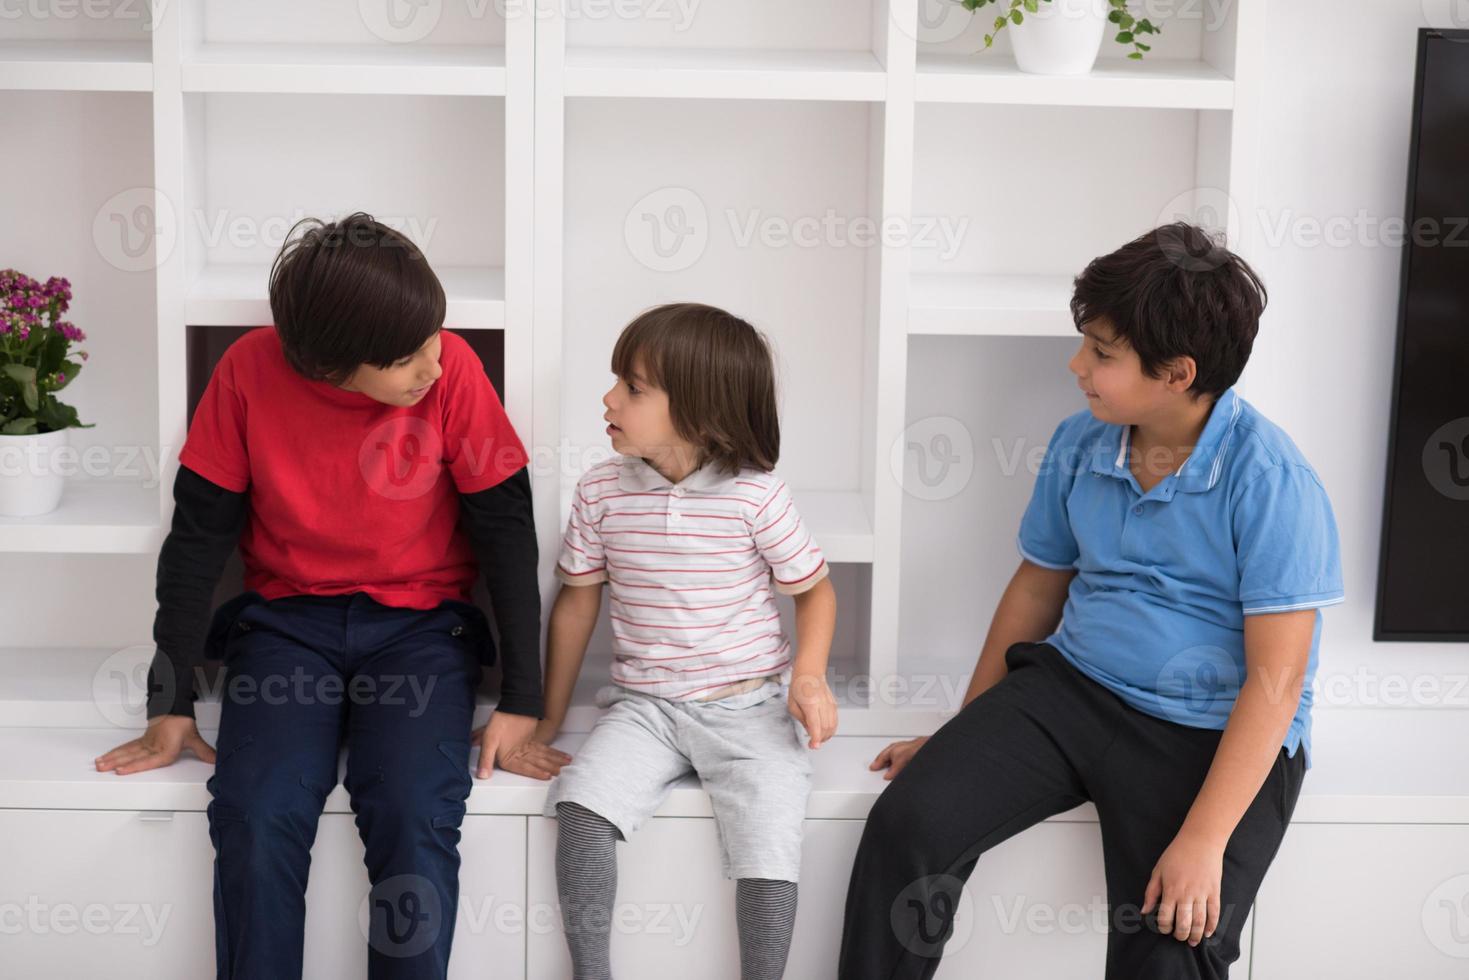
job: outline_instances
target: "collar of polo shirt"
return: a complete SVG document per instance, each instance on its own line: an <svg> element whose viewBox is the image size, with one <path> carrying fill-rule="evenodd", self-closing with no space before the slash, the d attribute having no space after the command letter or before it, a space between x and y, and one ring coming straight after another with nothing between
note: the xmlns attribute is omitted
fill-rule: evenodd
<svg viewBox="0 0 1469 980"><path fill-rule="evenodd" d="M632 492L645 492L673 486L670 481L642 458L635 456L623 456L619 473L619 489ZM715 464L707 463L685 477L677 486L685 490L712 491L723 487L731 477L721 472Z"/></svg>
<svg viewBox="0 0 1469 980"><path fill-rule="evenodd" d="M1179 492L1202 492L1212 489L1219 478L1241 408L1240 400L1232 387L1219 397L1200 436L1199 443L1174 477L1174 489ZM1130 474L1127 464L1127 452L1130 442L1130 425L1104 425L1092 455L1091 469L1093 473L1127 480Z"/></svg>

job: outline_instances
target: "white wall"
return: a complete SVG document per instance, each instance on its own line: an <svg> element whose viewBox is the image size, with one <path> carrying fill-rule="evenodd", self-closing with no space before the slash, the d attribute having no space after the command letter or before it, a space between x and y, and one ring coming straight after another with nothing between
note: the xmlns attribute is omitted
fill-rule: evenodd
<svg viewBox="0 0 1469 980"><path fill-rule="evenodd" d="M1401 249L1381 242L1382 221L1403 218L1417 27L1452 25L1443 14L1450 4L1427 0L1361 0L1347 5L1329 0L1293 0L1271 4L1269 74L1271 81L1264 108L1256 241L1265 244L1249 257L1265 280L1271 297L1248 378L1253 402L1291 434L1320 474L1333 503L1340 529L1347 599L1325 613L1319 696L1314 745L1318 759L1332 752L1330 711L1379 707L1393 695L1379 684L1387 675L1443 677L1445 694L1469 673L1469 651L1464 643L1373 643L1372 632L1395 338ZM1430 705L1377 712L1383 725L1411 726ZM1312 222L1344 229L1340 246L1312 241ZM1469 707L1469 691L1458 691L1456 704Z"/></svg>

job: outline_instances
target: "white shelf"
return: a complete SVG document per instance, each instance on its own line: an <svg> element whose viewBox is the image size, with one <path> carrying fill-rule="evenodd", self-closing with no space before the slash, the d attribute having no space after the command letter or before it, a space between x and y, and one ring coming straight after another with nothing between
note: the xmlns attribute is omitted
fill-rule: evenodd
<svg viewBox="0 0 1469 980"><path fill-rule="evenodd" d="M204 44L181 67L182 88L187 92L461 95L504 95L506 90L505 49L470 45L395 45L215 44Z"/></svg>
<svg viewBox="0 0 1469 980"><path fill-rule="evenodd" d="M1069 308L1073 280L1068 276L915 274L911 280L908 331L909 335L1072 336L1076 334Z"/></svg>
<svg viewBox="0 0 1469 980"><path fill-rule="evenodd" d="M94 480L68 480L60 506L48 514L27 518L0 517L0 552L67 553L151 553L160 548L165 532L159 524L159 489L140 484Z"/></svg>
<svg viewBox="0 0 1469 980"><path fill-rule="evenodd" d="M268 300L269 265L251 264L214 264L206 266L188 290L185 312L186 322L191 325L214 326L261 326L273 323ZM504 270L498 267L437 266L435 270L444 287L447 298L445 325L451 329L503 329L506 324Z"/></svg>
<svg viewBox="0 0 1469 980"><path fill-rule="evenodd" d="M844 563L870 563L873 559L873 534L862 497L858 492L828 491L807 491L792 489L792 496L801 516L829 562Z"/></svg>
<svg viewBox="0 0 1469 980"><path fill-rule="evenodd" d="M0 43L0 90L133 91L152 91L153 73L150 42L144 41L72 41L26 40Z"/></svg>
<svg viewBox="0 0 1469 980"><path fill-rule="evenodd" d="M1091 74L1076 76L1043 76L1019 71L1012 58L994 53L919 53L915 94L918 102L934 102L1211 109L1232 109L1234 102L1234 81L1207 62L1158 59L1140 62L1121 59L1100 59Z"/></svg>
<svg viewBox="0 0 1469 980"><path fill-rule="evenodd" d="M886 77L882 66L871 52L843 51L622 48L569 47L565 54L565 95L570 96L669 98L881 101L885 97Z"/></svg>

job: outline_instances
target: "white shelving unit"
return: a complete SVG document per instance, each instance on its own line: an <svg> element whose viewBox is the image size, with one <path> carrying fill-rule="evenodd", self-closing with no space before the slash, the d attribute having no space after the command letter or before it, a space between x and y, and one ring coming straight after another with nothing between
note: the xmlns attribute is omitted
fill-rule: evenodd
<svg viewBox="0 0 1469 980"><path fill-rule="evenodd" d="M266 325L268 263L295 218L367 209L418 239L447 287L449 327L503 332L507 407L527 441L540 449L534 481L546 593L575 479L609 450L599 424L612 344L621 325L649 304L688 297L723 305L747 316L774 339L782 374L784 447L780 469L844 585L833 669L871 681L844 690L844 732L879 735L927 732L961 694L1004 574L951 575L945 569L1004 566L1030 479L1022 461L1077 404L1065 368L1071 280L1089 257L1225 193L1235 206L1220 219L1239 247L1250 196L1262 0L1236 3L1216 25L1164 20L1162 39L1140 64L1108 50L1093 75L1061 79L1018 72L1003 35L993 52L976 53L979 24L941 32L919 21L916 0L715 3L635 17L444 3L426 26L374 19L353 3L191 1L165 5L158 23L35 24L0 46L0 82L22 101L52 87L89 101L121 88L151 99L151 180L132 194L159 219L152 263L132 277L152 277L156 447L166 467L158 486L76 485L61 510L39 521L2 523L6 551L153 553L166 530L173 466L185 432L185 328ZM953 441L967 439L971 473L951 490L935 493L926 470ZM602 676L611 642L600 633L587 672ZM862 238L861 229L895 222L907 235ZM943 695L882 692L891 681ZM943 622L944 608L963 610L964 630ZM97 359L87 382L110 369Z"/></svg>

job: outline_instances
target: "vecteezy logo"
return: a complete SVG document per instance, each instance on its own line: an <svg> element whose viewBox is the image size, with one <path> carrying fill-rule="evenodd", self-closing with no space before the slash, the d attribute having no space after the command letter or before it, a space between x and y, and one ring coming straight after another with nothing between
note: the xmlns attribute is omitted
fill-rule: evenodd
<svg viewBox="0 0 1469 980"><path fill-rule="evenodd" d="M1210 645L1200 645L1188 648L1169 658L1157 675L1155 687L1160 708L1167 719L1182 724L1197 726L1210 715L1222 713L1226 715L1237 697L1241 683L1241 671L1233 656L1221 647Z"/></svg>
<svg viewBox="0 0 1469 980"><path fill-rule="evenodd" d="M1422 0L1421 5L1425 26L1452 30L1469 28L1469 0ZM1453 40L1464 40L1458 37L1452 37Z"/></svg>
<svg viewBox="0 0 1469 980"><path fill-rule="evenodd" d="M957 419L945 416L932 416L915 422L904 429L891 447L889 457L890 470L905 492L922 500L933 501L950 499L963 491L972 477L974 465L973 443L968 429Z"/></svg>
<svg viewBox="0 0 1469 980"><path fill-rule="evenodd" d="M1461 874L1441 882L1427 897L1421 911L1423 929L1431 944L1446 955L1458 958L1469 958L1469 874Z"/></svg>
<svg viewBox="0 0 1469 980"><path fill-rule="evenodd" d="M104 202L94 215L92 231L94 243L100 256L115 268L125 272L148 271L165 263L172 253L177 239L178 230L174 208L166 195L150 187L136 187L119 192Z"/></svg>
<svg viewBox="0 0 1469 980"><path fill-rule="evenodd" d="M372 429L363 440L359 452L359 468L369 487L381 496L394 500L414 499L429 492L441 476L442 440L436 429L424 419L406 414L387 419Z"/></svg>
<svg viewBox="0 0 1469 980"><path fill-rule="evenodd" d="M359 17L370 32L382 40L392 43L412 43L423 39L438 25L442 12L442 0L358 0Z"/></svg>
<svg viewBox="0 0 1469 980"><path fill-rule="evenodd" d="M650 270L661 272L681 271L694 265L702 255L708 243L709 227L706 208L701 198L690 189L679 187L666 187L648 194L635 203L625 217L624 238L630 252L636 260Z"/></svg>
<svg viewBox="0 0 1469 980"><path fill-rule="evenodd" d="M1238 205L1226 191L1211 186L1190 189L1171 198L1159 212L1154 223L1160 230L1175 222L1182 221L1196 225L1223 238L1231 227L1240 229L1242 217ZM1202 251L1194 251L1175 234L1161 230L1158 234L1158 244L1170 262L1187 271L1209 271L1218 267L1228 260L1228 254L1223 248L1211 247Z"/></svg>
<svg viewBox="0 0 1469 980"><path fill-rule="evenodd" d="M1422 453L1422 466L1426 477L1435 490L1444 496L1454 500L1469 500L1469 416L1453 419L1436 429L1425 442Z"/></svg>
<svg viewBox="0 0 1469 980"><path fill-rule="evenodd" d="M922 44L939 44L957 39L974 20L974 15L955 0L917 0L915 40ZM906 22L901 15L904 4L889 4L895 21L904 33L909 33Z"/></svg>
<svg viewBox="0 0 1469 980"><path fill-rule="evenodd" d="M145 723L148 698L148 676L154 653L153 646L137 645L121 649L107 657L97 668L92 678L92 700L100 715L110 724L123 728L140 727ZM159 685L161 698L166 702L171 702L178 687L171 663L165 658L158 658L158 669L153 680Z"/></svg>
<svg viewBox="0 0 1469 980"><path fill-rule="evenodd" d="M956 952L968 942L973 930L972 903L960 878L950 874L937 874L923 877L913 882L901 891L890 908L890 926L904 948L919 956L931 958L946 952Z"/></svg>
<svg viewBox="0 0 1469 980"><path fill-rule="evenodd" d="M372 949L387 956L406 958L421 954L434 944L444 926L441 901L437 888L425 877L413 874L402 874L385 879L371 889L359 907L359 924Z"/></svg>

